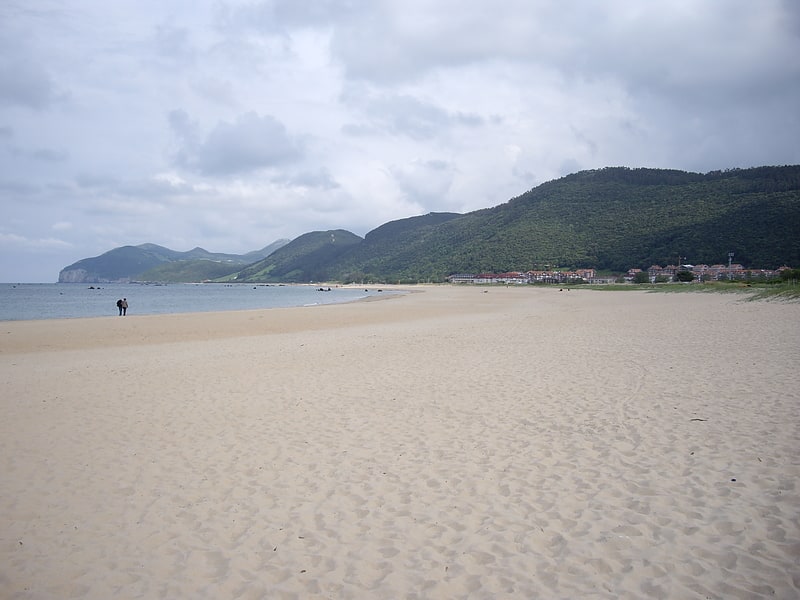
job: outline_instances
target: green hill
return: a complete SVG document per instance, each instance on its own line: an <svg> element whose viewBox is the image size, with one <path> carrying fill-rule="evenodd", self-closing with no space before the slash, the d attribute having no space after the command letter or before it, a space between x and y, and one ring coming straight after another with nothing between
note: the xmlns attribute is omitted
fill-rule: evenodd
<svg viewBox="0 0 800 600"><path fill-rule="evenodd" d="M329 267L354 247L359 246L363 239L346 230L334 230L307 233L297 238L274 252L264 259L251 265L234 275L221 279L225 281L252 282L304 282L323 281L328 279Z"/></svg>
<svg viewBox="0 0 800 600"><path fill-rule="evenodd" d="M414 274L411 278L415 280L440 279L440 274L431 272L424 274L427 252L435 251L435 240L441 230L439 226L463 216L456 213L430 213L425 215L389 222L366 234L362 243L354 247L332 265L331 274L335 273L335 279L346 281L360 281L374 279L403 279L411 269L415 269Z"/></svg>
<svg viewBox="0 0 800 600"><path fill-rule="evenodd" d="M422 221L381 238L380 243L368 244L370 232L361 246L329 265L329 278L346 280L357 272L359 278L382 280L438 281L455 272L526 270L548 266L583 267L617 271L678 262L679 258L694 263L726 263L728 252L733 251L739 263L766 268L800 264L800 166L758 168L699 174L670 170L611 168L577 173L539 186L499 206L444 220L436 225Z"/></svg>
<svg viewBox="0 0 800 600"><path fill-rule="evenodd" d="M169 282L200 281L215 279L239 270L244 266L265 257L289 241L279 240L262 249L242 255L218 253L212 253L198 247L186 252L179 252L154 244L143 244L136 246L125 246L113 249L99 256L80 260L64 268L59 275L59 282L77 282L96 283L100 282L157 281Z"/></svg>
<svg viewBox="0 0 800 600"><path fill-rule="evenodd" d="M310 232L267 254L238 256L238 265L231 255L213 255L199 248L183 254L150 244L116 249L99 257L85 259L63 270L58 281L116 281L130 279L169 281L204 280L258 282L361 281L442 281L451 273L499 272L561 266L616 271L682 262L715 264L727 262L728 252L735 252L736 261L748 267L763 268L800 265L800 165L694 173L673 170L615 167L576 173L541 185L501 205L465 214L433 213L385 223L362 238L345 230Z"/></svg>
<svg viewBox="0 0 800 600"><path fill-rule="evenodd" d="M283 239L275 242L258 251L253 251L243 255L219 254L211 254L200 248L184 253L185 258L175 259L138 274L135 279L142 281L157 282L196 282L216 280L237 272L244 266L263 259L290 241Z"/></svg>

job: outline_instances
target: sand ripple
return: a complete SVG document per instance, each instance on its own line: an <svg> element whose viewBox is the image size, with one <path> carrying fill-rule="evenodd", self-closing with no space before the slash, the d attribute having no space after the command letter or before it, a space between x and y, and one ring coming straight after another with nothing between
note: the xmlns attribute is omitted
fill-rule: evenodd
<svg viewBox="0 0 800 600"><path fill-rule="evenodd" d="M718 598L800 598L799 425L797 397L792 377L800 360L800 316L797 305L744 304L719 296L596 293L446 288L385 303L324 308L334 321L344 311L386 311L384 322L270 332L269 321L303 312L270 311L258 322L265 334L182 343L140 343L113 354L102 348L0 355L3 394L0 586L6 598Z"/></svg>

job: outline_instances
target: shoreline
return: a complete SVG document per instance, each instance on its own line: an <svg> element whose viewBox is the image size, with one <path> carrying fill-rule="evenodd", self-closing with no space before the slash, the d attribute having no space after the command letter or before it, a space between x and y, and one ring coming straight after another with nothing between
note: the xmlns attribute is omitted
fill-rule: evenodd
<svg viewBox="0 0 800 600"><path fill-rule="evenodd" d="M96 288L78 284L36 284L20 286L4 286L0 298L0 323L12 321L53 320L118 316L116 301L126 297L133 301L127 315L143 315L221 312L236 310L256 310L268 308L298 307L341 303L375 295L383 295L376 286L327 286L328 289L308 284L265 285L233 284L173 284L166 286L146 286L135 284L117 284Z"/></svg>
<svg viewBox="0 0 800 600"><path fill-rule="evenodd" d="M741 302L726 295L593 292L560 293L555 289L430 287L379 302L214 313L23 322L11 333L0 327L3 434L0 438L0 584L10 598L373 597L542 597L651 598L796 597L800 591L796 577L800 466L794 373L800 361L800 304Z"/></svg>
<svg viewBox="0 0 800 600"><path fill-rule="evenodd" d="M207 339L209 335L227 337L258 335L264 333L251 327L253 321L265 321L274 311L309 311L330 307L390 300L411 292L407 290L398 291L380 296L371 296L334 303L287 307L274 307L198 312L146 314L130 314L124 317L115 315L45 319L33 319L0 321L0 354L11 352L34 352L42 350L60 350L85 348L96 345L108 347L150 342L155 344ZM209 323L209 328L198 327L195 321ZM98 329L101 324L108 327Z"/></svg>

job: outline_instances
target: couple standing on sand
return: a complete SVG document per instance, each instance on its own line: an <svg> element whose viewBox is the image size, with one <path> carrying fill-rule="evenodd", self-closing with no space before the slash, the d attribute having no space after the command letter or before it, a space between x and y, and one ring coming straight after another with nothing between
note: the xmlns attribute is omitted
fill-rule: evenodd
<svg viewBox="0 0 800 600"><path fill-rule="evenodd" d="M119 299L116 304L118 308L120 317L121 316L123 316L127 314L128 303L126 298L122 298L124 299Z"/></svg>

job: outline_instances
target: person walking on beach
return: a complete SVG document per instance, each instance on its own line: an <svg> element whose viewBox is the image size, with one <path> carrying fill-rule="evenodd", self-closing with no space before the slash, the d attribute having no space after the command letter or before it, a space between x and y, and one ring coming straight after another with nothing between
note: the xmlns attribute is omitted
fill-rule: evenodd
<svg viewBox="0 0 800 600"><path fill-rule="evenodd" d="M123 317L124 315L125 317L127 313L128 303L126 298L123 298L121 302L121 308Z"/></svg>
<svg viewBox="0 0 800 600"><path fill-rule="evenodd" d="M123 312L122 305L122 299L118 299L116 303L119 313L119 316L122 316Z"/></svg>

